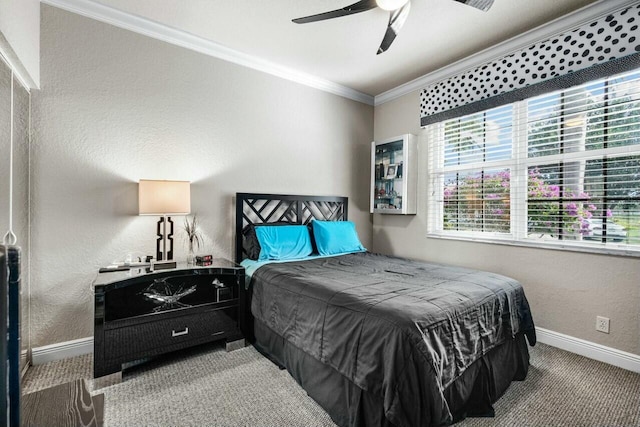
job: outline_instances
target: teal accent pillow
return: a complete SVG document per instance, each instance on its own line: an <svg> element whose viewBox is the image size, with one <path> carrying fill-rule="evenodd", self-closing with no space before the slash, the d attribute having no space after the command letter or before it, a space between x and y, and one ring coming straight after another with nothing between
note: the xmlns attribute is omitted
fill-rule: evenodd
<svg viewBox="0 0 640 427"><path fill-rule="evenodd" d="M243 248L246 253L248 258L252 260L258 260L261 248L256 235L255 228L263 226L273 226L296 225L296 224L289 222L274 222L272 223L254 224L250 224L245 227L242 232L243 240ZM313 245L313 239L311 236L312 243Z"/></svg>
<svg viewBox="0 0 640 427"><path fill-rule="evenodd" d="M313 250L308 229L306 225L284 225L280 226L264 226L256 227L255 231L260 247L259 261L272 260L298 259L309 256Z"/></svg>
<svg viewBox="0 0 640 427"><path fill-rule="evenodd" d="M349 221L324 221L314 220L312 223L313 233L318 253L321 255L332 255L343 254L366 251L359 239L353 222Z"/></svg>

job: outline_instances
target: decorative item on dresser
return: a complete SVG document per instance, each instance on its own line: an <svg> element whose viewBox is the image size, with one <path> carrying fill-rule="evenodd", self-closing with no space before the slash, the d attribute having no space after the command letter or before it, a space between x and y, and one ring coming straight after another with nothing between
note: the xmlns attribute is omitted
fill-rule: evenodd
<svg viewBox="0 0 640 427"><path fill-rule="evenodd" d="M191 209L190 198L190 182L186 181L144 180L139 180L139 215L162 215L157 224L157 261L171 261L173 257L173 222L170 215L185 215L189 214Z"/></svg>
<svg viewBox="0 0 640 427"><path fill-rule="evenodd" d="M195 264L199 266L208 266L212 265L213 261L213 256L211 255L195 255L194 260Z"/></svg>
<svg viewBox="0 0 640 427"><path fill-rule="evenodd" d="M244 346L244 339L240 331L238 321L238 306L244 292L244 268L226 259L213 259L210 266L201 267L179 263L177 268L158 271L139 269L98 274L93 284L95 296L94 353L94 378L115 374L121 375L122 364L212 341L227 339L227 351Z"/></svg>
<svg viewBox="0 0 640 427"><path fill-rule="evenodd" d="M184 230L187 236L188 250L187 260L187 264L194 264L197 258L194 252L195 247L199 249L202 243L203 238L198 226L197 216L195 214L190 218L185 216L184 225Z"/></svg>

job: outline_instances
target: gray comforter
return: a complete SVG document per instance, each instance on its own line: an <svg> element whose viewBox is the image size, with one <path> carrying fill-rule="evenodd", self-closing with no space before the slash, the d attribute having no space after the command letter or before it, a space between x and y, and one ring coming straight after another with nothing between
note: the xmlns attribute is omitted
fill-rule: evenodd
<svg viewBox="0 0 640 427"><path fill-rule="evenodd" d="M473 363L492 349L522 332L526 334L531 346L535 343L534 325L522 286L511 278L487 272L366 253L361 253L306 261L264 265L253 274L252 312L254 317L291 344L323 363L329 365L358 386L383 398L385 415L394 425L429 425L450 422L452 417L442 392Z"/></svg>

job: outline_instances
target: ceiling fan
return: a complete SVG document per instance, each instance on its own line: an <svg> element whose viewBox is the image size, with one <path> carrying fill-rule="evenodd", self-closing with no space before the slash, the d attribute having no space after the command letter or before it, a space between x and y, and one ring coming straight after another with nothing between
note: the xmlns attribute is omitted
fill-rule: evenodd
<svg viewBox="0 0 640 427"><path fill-rule="evenodd" d="M362 0L340 9L309 16L293 19L292 22L300 24L307 23L330 19L353 14L367 11L379 7L390 12L389 21L386 32L377 53L380 54L388 50L395 39L406 20L409 14L411 2L410 0ZM495 0L454 0L484 11L488 11Z"/></svg>

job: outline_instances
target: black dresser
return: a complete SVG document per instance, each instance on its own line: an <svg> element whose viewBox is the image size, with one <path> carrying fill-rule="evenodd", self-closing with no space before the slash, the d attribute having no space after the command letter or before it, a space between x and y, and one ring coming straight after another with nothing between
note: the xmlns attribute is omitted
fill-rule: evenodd
<svg viewBox="0 0 640 427"><path fill-rule="evenodd" d="M210 266L202 267L178 263L177 268L155 271L144 268L135 268L125 271L99 273L93 284L95 298L94 353L94 379L121 371L123 363L130 362L216 340L226 340L228 344L244 340L239 327L239 300L244 298L245 273L242 267L225 259L214 259Z"/></svg>

